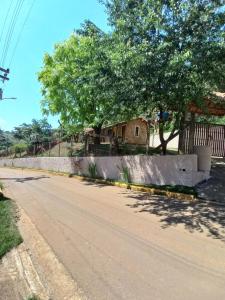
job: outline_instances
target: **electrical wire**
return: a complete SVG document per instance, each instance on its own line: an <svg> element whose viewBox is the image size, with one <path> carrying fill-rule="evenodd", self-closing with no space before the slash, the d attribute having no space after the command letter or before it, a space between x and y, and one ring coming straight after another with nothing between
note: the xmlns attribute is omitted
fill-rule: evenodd
<svg viewBox="0 0 225 300"><path fill-rule="evenodd" d="M10 13L13 2L13 0L11 0L11 1L8 8L7 13L4 20L3 25L1 32L0 39L0 45L2 40L5 27L5 25L6 25L9 14Z"/></svg>
<svg viewBox="0 0 225 300"><path fill-rule="evenodd" d="M24 2L24 0L18 0L14 8L14 10L7 34L6 33L4 48L2 56L1 65L4 67L8 52L10 45L10 44L15 27L16 23L17 23L18 17L20 13L22 6Z"/></svg>
<svg viewBox="0 0 225 300"><path fill-rule="evenodd" d="M20 31L14 47L12 53L11 60L10 58L9 68L11 67L15 54L21 38L23 32L27 22L29 18L34 5L36 0L33 0L30 7L27 12L27 14L25 18Z"/></svg>
<svg viewBox="0 0 225 300"><path fill-rule="evenodd" d="M8 29L5 35L5 37L2 53L1 61L1 65L3 66L4 58L7 45L7 43L10 33L12 27L16 12L18 8L19 4L21 0L17 0L17 1L13 9L13 11L11 15L11 20L7 23L9 24Z"/></svg>
<svg viewBox="0 0 225 300"><path fill-rule="evenodd" d="M6 34L5 33L5 38L4 43L2 49L1 66L2 64L2 63L4 55L6 45L6 41L8 37L10 31L12 20L9 22L7 23L9 23L9 27ZM10 8L8 10L7 15L5 19L4 26L4 29L3 28L2 31L2 38L3 36L4 30L5 29L5 25L6 25L9 14L10 11L12 6L13 0L12 0ZM12 15L14 14L17 6L19 2L19 0L17 0L16 5L14 7L14 12L13 10Z"/></svg>
<svg viewBox="0 0 225 300"><path fill-rule="evenodd" d="M9 29L7 33L7 36L5 40L5 46L2 59L2 65L4 66L7 56L10 45L11 40L15 27L18 17L19 14L22 7L23 3L24 0L18 0L14 10L14 14L12 18L11 25L10 23Z"/></svg>

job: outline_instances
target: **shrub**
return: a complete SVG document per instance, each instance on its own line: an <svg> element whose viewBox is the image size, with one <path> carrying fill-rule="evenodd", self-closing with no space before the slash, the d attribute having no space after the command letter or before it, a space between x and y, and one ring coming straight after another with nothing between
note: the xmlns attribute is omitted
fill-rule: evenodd
<svg viewBox="0 0 225 300"><path fill-rule="evenodd" d="M15 144L12 148L13 151L16 157L17 154L19 154L21 155L21 153L27 151L28 147L27 144L23 143L17 143L19 144Z"/></svg>
<svg viewBox="0 0 225 300"><path fill-rule="evenodd" d="M90 177L93 178L97 178L97 167L95 163L89 163L88 169Z"/></svg>
<svg viewBox="0 0 225 300"><path fill-rule="evenodd" d="M20 244L22 242L22 238L18 230L16 222L17 219L15 203L14 203L10 200L6 198L2 195L0 199L0 252L0 259L9 251L13 248Z"/></svg>
<svg viewBox="0 0 225 300"><path fill-rule="evenodd" d="M3 191L4 189L4 185L1 181L0 183L0 190Z"/></svg>
<svg viewBox="0 0 225 300"><path fill-rule="evenodd" d="M119 169L121 173L122 181L123 181L128 184L129 183L131 183L131 179L130 174L128 167L124 166L120 167L118 166Z"/></svg>
<svg viewBox="0 0 225 300"><path fill-rule="evenodd" d="M67 147L68 153L68 157L73 157L74 153L74 151L72 147Z"/></svg>

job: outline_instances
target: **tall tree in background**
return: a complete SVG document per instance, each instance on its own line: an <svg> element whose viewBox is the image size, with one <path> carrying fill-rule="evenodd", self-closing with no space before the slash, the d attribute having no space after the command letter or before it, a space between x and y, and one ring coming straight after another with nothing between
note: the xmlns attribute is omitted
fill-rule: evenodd
<svg viewBox="0 0 225 300"><path fill-rule="evenodd" d="M8 152L8 149L13 143L10 135L9 132L6 132L1 129L0 130L0 151L4 151Z"/></svg>
<svg viewBox="0 0 225 300"><path fill-rule="evenodd" d="M167 143L176 135L181 127L181 123L190 102L194 101L198 105L204 105L204 97L211 97L213 91L218 91L225 83L225 52L224 33L225 27L224 0L215 1L207 0L185 0L181 1L171 0L107 0L103 1L107 8L110 22L114 30L113 36L115 47L111 54L112 66L117 75L117 90L116 99L120 104L121 100L127 107L132 107L142 113L151 113L155 111L159 113L159 130L162 149L165 154ZM164 132L166 121L163 114L169 110L173 116L173 127L169 138L165 141Z"/></svg>
<svg viewBox="0 0 225 300"><path fill-rule="evenodd" d="M47 141L51 138L52 134L52 128L50 124L48 122L46 118L39 120L33 119L31 123L30 124L24 123L14 128L13 133L14 137L18 140L21 140L29 144L33 142L38 140L42 142Z"/></svg>
<svg viewBox="0 0 225 300"><path fill-rule="evenodd" d="M92 127L96 134L95 143L100 143L100 136L101 128L104 122L114 117L116 113L115 110L113 94L111 92L111 86L114 79L111 72L110 63L107 55L108 47L110 48L109 37L88 20L80 30L70 36L70 38L64 42L56 45L53 55L45 54L44 63L42 70L39 74L39 79L42 85L43 98L42 105L44 113L59 114L63 125L76 125L77 129L83 129L86 127Z"/></svg>

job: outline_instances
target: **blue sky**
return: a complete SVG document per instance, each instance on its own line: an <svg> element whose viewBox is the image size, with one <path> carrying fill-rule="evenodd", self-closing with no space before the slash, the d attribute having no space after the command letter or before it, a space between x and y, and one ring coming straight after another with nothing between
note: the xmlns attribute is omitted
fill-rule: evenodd
<svg viewBox="0 0 225 300"><path fill-rule="evenodd" d="M103 6L96 0L36 0L29 18L23 31L10 70L10 81L4 83L4 97L17 97L17 100L5 100L0 102L0 127L5 130L11 130L13 127L25 122L29 123L32 118L42 119L40 104L41 96L40 89L40 85L37 79L37 73L40 69L42 65L42 60L45 52L52 52L55 43L65 40L75 29L79 28L81 23L86 19L90 19L98 26L104 30L107 30L107 18ZM5 63L4 67L7 68L12 57L13 50L17 40L27 12L33 0L25 0L14 31ZM1 0L0 19L0 34L3 27L5 17L11 0ZM8 29L11 18L8 18L0 46L0 63L3 53L4 39ZM49 121L53 126L57 126L57 118L49 117ZM16 4L18 0L13 0L12 5Z"/></svg>

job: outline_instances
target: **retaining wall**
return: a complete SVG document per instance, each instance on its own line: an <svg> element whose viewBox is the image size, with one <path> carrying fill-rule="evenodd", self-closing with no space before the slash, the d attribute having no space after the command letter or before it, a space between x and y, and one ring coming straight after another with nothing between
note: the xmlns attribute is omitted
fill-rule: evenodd
<svg viewBox="0 0 225 300"><path fill-rule="evenodd" d="M177 185L194 186L198 183L209 178L209 172L198 172L198 166L197 155L181 155L153 156L137 155L135 156L124 156L102 157L78 157L74 158L64 157L44 157L28 158L6 159L0 159L0 167L19 167L39 169L72 173L82 175L89 175L88 167L90 163L95 163L97 167L98 176L108 179L122 180L122 170L125 166L128 168L132 183L146 184L167 185Z"/></svg>

